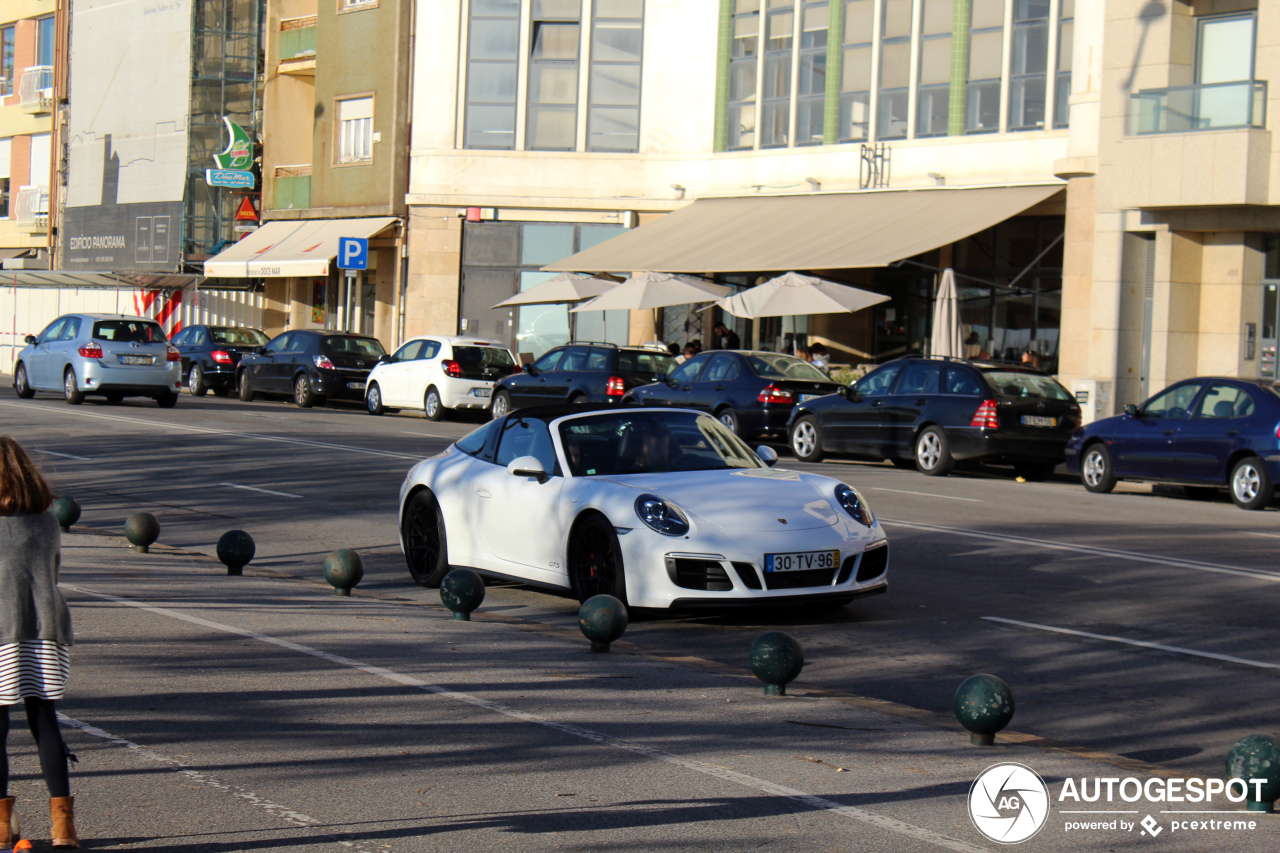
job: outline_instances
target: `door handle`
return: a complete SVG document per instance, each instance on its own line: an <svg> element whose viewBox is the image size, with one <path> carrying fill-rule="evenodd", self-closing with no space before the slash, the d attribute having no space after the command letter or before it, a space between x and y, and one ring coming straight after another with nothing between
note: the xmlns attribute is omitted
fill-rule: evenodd
<svg viewBox="0 0 1280 853"><path fill-rule="evenodd" d="M928 401L927 398L920 398L915 401L915 405L926 405Z"/></svg>
<svg viewBox="0 0 1280 853"><path fill-rule="evenodd" d="M725 390L725 386L721 385L715 386L714 390L718 391L722 391Z"/></svg>
<svg viewBox="0 0 1280 853"><path fill-rule="evenodd" d="M680 389L684 392L691 392L692 389L691 386L686 385Z"/></svg>
<svg viewBox="0 0 1280 853"><path fill-rule="evenodd" d="M488 498L492 496L489 491L483 488L475 489L475 494L479 497L484 498Z"/></svg>
<svg viewBox="0 0 1280 853"><path fill-rule="evenodd" d="M1227 431L1226 435L1230 437L1234 437L1238 435L1238 430L1232 429Z"/></svg>
<svg viewBox="0 0 1280 853"><path fill-rule="evenodd" d="M871 405L874 406L882 406L884 401L880 400L874 400Z"/></svg>
<svg viewBox="0 0 1280 853"><path fill-rule="evenodd" d="M1174 430L1172 429L1165 429L1164 431L1164 435L1169 436L1174 434Z"/></svg>

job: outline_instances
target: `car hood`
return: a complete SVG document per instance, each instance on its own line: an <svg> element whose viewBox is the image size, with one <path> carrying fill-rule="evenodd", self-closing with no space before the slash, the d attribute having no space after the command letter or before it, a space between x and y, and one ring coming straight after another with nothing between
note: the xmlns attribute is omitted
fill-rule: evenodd
<svg viewBox="0 0 1280 853"><path fill-rule="evenodd" d="M731 532L781 532L834 526L840 518L828 497L834 492L825 488L826 479L816 480L798 472L774 469L731 469L720 471L699 471L605 476L599 480L629 487L639 493L652 493L671 501L694 518Z"/></svg>

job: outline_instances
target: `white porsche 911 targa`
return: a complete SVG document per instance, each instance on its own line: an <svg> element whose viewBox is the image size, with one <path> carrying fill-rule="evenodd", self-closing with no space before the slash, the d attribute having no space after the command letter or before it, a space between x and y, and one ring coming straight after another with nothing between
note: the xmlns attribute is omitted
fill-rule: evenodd
<svg viewBox="0 0 1280 853"><path fill-rule="evenodd" d="M888 544L884 533L862 494L842 482L819 475L771 468L777 457L767 446L753 451L714 417L691 410L576 406L520 410L490 422L410 470L400 492L401 542L412 578L423 586L437 587L449 569L465 565L486 575L570 590L581 600L606 592L635 607L660 608L816 601L840 604L887 590Z"/></svg>

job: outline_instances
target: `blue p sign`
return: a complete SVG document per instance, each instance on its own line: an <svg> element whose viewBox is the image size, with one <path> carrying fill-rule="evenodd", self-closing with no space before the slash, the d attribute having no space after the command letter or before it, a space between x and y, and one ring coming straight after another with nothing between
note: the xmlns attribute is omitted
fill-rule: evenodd
<svg viewBox="0 0 1280 853"><path fill-rule="evenodd" d="M352 238L344 237L339 239L338 254L338 267L342 269L367 269L368 261L368 238Z"/></svg>

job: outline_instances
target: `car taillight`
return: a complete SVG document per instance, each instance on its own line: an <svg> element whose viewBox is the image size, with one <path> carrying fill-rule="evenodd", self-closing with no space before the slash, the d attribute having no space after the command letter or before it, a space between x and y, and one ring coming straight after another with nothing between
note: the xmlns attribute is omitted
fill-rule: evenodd
<svg viewBox="0 0 1280 853"><path fill-rule="evenodd" d="M998 429L999 425L997 417L997 402L993 399L987 399L978 408L971 420L970 426L979 428Z"/></svg>
<svg viewBox="0 0 1280 853"><path fill-rule="evenodd" d="M180 351L175 347L169 344L166 351L166 361L169 362L180 361Z"/></svg>
<svg viewBox="0 0 1280 853"><path fill-rule="evenodd" d="M758 401L762 403L792 404L794 399L791 393L778 387L774 384L769 384L758 394Z"/></svg>
<svg viewBox="0 0 1280 853"><path fill-rule="evenodd" d="M213 351L209 354L216 363L229 365L233 363L232 354L226 351Z"/></svg>
<svg viewBox="0 0 1280 853"><path fill-rule="evenodd" d="M314 355L313 357L314 364L319 368L326 369L335 369L334 365L328 356L323 354Z"/></svg>
<svg viewBox="0 0 1280 853"><path fill-rule="evenodd" d="M514 364L510 366L510 375L518 374L523 372L523 367L518 364Z"/></svg>
<svg viewBox="0 0 1280 853"><path fill-rule="evenodd" d="M442 368L447 376L454 377L460 377L461 373L460 366L458 362L454 360L446 360L442 362Z"/></svg>
<svg viewBox="0 0 1280 853"><path fill-rule="evenodd" d="M99 344L95 343L91 343L78 348L78 352L82 357L100 359L104 356L103 350Z"/></svg>
<svg viewBox="0 0 1280 853"><path fill-rule="evenodd" d="M606 396L621 396L626 392L623 377L613 376L608 379L606 391Z"/></svg>

